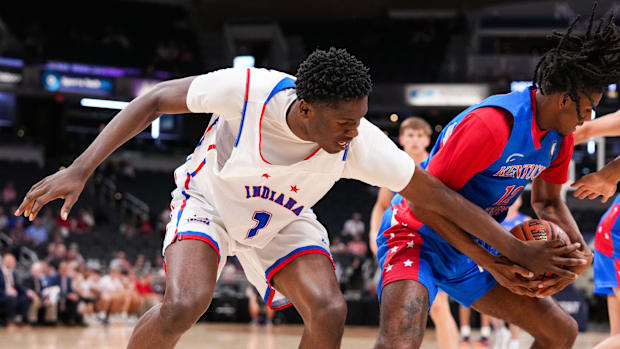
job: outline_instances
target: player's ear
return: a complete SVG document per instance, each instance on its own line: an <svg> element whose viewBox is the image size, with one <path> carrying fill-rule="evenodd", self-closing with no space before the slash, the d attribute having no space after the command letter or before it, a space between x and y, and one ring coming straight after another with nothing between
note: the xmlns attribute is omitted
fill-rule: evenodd
<svg viewBox="0 0 620 349"><path fill-rule="evenodd" d="M299 105L299 110L302 117L308 119L306 118L311 118L313 115L314 110L312 106L307 102L305 100L301 99Z"/></svg>

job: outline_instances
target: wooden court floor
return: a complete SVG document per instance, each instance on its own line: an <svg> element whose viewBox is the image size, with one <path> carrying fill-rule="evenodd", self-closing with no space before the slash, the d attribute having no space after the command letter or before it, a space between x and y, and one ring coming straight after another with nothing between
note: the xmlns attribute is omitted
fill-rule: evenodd
<svg viewBox="0 0 620 349"><path fill-rule="evenodd" d="M5 328L0 328L0 349L120 349L125 348L132 328L126 325L111 325L107 327L101 326L93 326L86 328L20 328L10 331ZM211 348L234 349L273 349L296 348L302 332L302 326L276 326L271 329L240 324L216 324L211 323L197 325L182 337L176 349L202 349ZM347 327L341 349L357 349L372 348L377 334L377 328L365 327ZM598 332L587 332L579 335L574 348L581 349L591 348L606 337L606 333ZM423 349L431 349L438 348L434 331L430 329L425 334ZM521 335L521 348L528 348L533 340L526 334ZM478 338L478 334L474 333L473 338Z"/></svg>

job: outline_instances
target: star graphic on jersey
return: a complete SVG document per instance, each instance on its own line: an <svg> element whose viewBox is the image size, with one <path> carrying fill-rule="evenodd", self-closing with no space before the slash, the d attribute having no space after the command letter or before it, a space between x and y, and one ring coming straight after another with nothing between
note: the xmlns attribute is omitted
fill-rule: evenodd
<svg viewBox="0 0 620 349"><path fill-rule="evenodd" d="M413 263L414 262L409 259L407 259L404 263L404 267L411 267Z"/></svg>
<svg viewBox="0 0 620 349"><path fill-rule="evenodd" d="M289 186L291 187L290 191L297 193L299 189L299 188L296 187L296 185L292 185L294 186Z"/></svg>
<svg viewBox="0 0 620 349"><path fill-rule="evenodd" d="M393 266L391 264L387 264L386 268L385 266L385 271L387 272L391 271L391 270Z"/></svg>
<svg viewBox="0 0 620 349"><path fill-rule="evenodd" d="M263 175L262 173L262 177L269 179L270 177L271 176L267 173L264 173Z"/></svg>
<svg viewBox="0 0 620 349"><path fill-rule="evenodd" d="M415 244L415 243L412 239L411 241L407 243L407 248L413 248Z"/></svg>
<svg viewBox="0 0 620 349"><path fill-rule="evenodd" d="M396 253L394 252L398 251L398 246L395 246L390 250L392 253Z"/></svg>

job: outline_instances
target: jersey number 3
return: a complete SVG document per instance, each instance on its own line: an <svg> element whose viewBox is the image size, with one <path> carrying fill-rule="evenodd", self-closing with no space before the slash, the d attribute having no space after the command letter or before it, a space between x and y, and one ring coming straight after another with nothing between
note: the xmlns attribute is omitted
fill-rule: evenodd
<svg viewBox="0 0 620 349"><path fill-rule="evenodd" d="M252 218L256 223L256 224L253 228L249 230L247 234L246 239L248 239L252 238L258 234L259 230L265 228L269 223L271 219L272 215L270 212L264 211L255 211L252 217Z"/></svg>

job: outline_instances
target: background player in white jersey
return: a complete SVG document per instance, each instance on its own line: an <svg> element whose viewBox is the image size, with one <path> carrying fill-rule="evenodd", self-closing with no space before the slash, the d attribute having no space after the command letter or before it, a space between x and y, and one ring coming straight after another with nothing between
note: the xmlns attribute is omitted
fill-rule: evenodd
<svg viewBox="0 0 620 349"><path fill-rule="evenodd" d="M371 85L367 67L343 49L313 52L297 70L297 80L283 73L261 69L229 69L161 83L133 101L112 120L90 146L67 168L47 177L33 186L16 212L34 219L43 205L57 198L65 199L60 215L64 220L96 167L118 147L141 131L163 113L210 112L216 114L189 160L175 171L177 188L173 193L173 210L164 244L167 279L163 303L152 308L139 320L130 339L129 348L172 348L183 333L193 325L210 304L216 280L228 255L237 255L247 276L272 308L287 306L289 298L303 318L305 326L300 348L339 348L346 317L346 304L333 271L327 234L310 209L340 177L357 179L376 186L387 187L490 243L505 256L535 272L562 271L557 256L566 253L572 247L558 248L547 242L521 242L505 230L486 213L420 169L407 154L399 150L380 130L365 119ZM508 276L505 282L523 285L513 274L533 275L515 264L501 268Z"/></svg>
<svg viewBox="0 0 620 349"><path fill-rule="evenodd" d="M429 156L426 149L429 145L431 140L432 130L431 126L423 119L418 117L409 117L402 122L399 128L399 142L405 152L413 159L416 164L420 163ZM450 311L450 307L448 295L444 292L439 292L429 312L435 326L437 334L437 340L441 349L455 349L459 346L457 325ZM377 251L377 245L376 238L380 227L383 214L390 205L391 200L394 196L393 192L387 188L380 188L377 197L377 199L371 213L370 221L369 244L372 252L376 257Z"/></svg>

